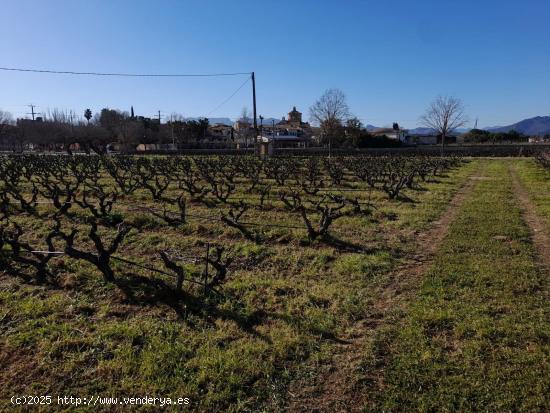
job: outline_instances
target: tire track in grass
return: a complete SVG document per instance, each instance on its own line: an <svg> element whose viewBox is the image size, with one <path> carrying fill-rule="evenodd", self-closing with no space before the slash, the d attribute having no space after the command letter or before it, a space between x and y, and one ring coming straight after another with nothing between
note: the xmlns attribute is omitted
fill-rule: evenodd
<svg viewBox="0 0 550 413"><path fill-rule="evenodd" d="M517 174L516 166L509 165L509 172L511 176L513 189L514 193L517 197L524 221L529 228L531 233L531 240L538 254L538 263L548 276L550 274L550 237L546 230L545 223L541 217L537 214L536 209L526 189L521 182Z"/></svg>
<svg viewBox="0 0 550 413"><path fill-rule="evenodd" d="M415 253L405 257L406 263L393 270L387 282L377 287L375 302L365 303L369 308L369 317L359 321L350 327L339 343L335 345L335 352L328 373L316 378L315 383L291 389L288 412L362 412L366 401L366 396L363 382L370 380L362 369L362 365L365 348L369 346L375 335L376 331L395 319L396 314L404 310L405 305L417 291L423 274L430 268L434 256L438 250L441 243L448 234L449 226L456 218L461 206L469 196L477 181L486 179L484 172L485 164L481 162L479 168L472 173L451 199L448 207L437 221L432 222L427 230L417 233L415 239Z"/></svg>

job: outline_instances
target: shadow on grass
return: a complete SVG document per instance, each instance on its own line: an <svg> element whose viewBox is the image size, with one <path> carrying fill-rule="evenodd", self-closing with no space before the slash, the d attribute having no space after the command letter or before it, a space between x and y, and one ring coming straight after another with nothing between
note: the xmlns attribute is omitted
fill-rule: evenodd
<svg viewBox="0 0 550 413"><path fill-rule="evenodd" d="M424 187L419 184L416 184L412 186L407 188L408 189L415 192L427 192L428 190L428 189Z"/></svg>
<svg viewBox="0 0 550 413"><path fill-rule="evenodd" d="M5 276L15 278L21 280L25 284L31 286L39 286L46 287L57 290L62 288L57 278L51 274L47 274L45 279L41 280L37 279L36 275L30 275L24 272L19 269L12 267L4 267L6 268L0 266L0 272L4 271Z"/></svg>
<svg viewBox="0 0 550 413"><path fill-rule="evenodd" d="M319 238L319 242L320 242L337 249L343 252L366 253L371 253L376 252L375 249L366 247L362 245L357 244L338 238L333 235L329 234L325 234L323 237Z"/></svg>
<svg viewBox="0 0 550 413"><path fill-rule="evenodd" d="M438 184L442 183L444 179L447 179L451 176L447 173L440 173L440 174L433 176L428 177L424 182L427 183L434 184Z"/></svg>
<svg viewBox="0 0 550 413"><path fill-rule="evenodd" d="M399 193L399 195L394 198L395 201L399 201L404 203L413 204L419 204L420 202L408 196L401 193ZM407 189L414 190L413 188L409 188Z"/></svg>
<svg viewBox="0 0 550 413"><path fill-rule="evenodd" d="M198 296L185 291L177 292L163 280L155 279L128 272L124 278L120 277L114 283L132 304L143 306L156 306L160 304L166 305L176 313L179 319L194 327L193 316L212 324L218 319L233 321L245 332L270 344L273 342L270 337L258 332L255 327L269 320L280 320L299 331L306 331L320 338L342 344L349 343L336 337L334 333L308 324L307 320L289 315L266 311L261 309L245 315L234 310L222 309L217 306L216 298L211 296ZM216 296L223 299L222 295Z"/></svg>
<svg viewBox="0 0 550 413"><path fill-rule="evenodd" d="M208 296L198 296L185 291L175 291L173 287L162 280L131 273L127 273L125 278L119 277L114 283L124 294L130 303L142 306L146 305L155 306L162 304L167 306L173 310L181 321L186 321L189 325L194 326L191 316L195 316L212 323L217 319L234 321L242 330L271 344L270 338L257 332L253 327L263 321L260 312L253 313L245 316L235 311L217 308L215 300Z"/></svg>
<svg viewBox="0 0 550 413"><path fill-rule="evenodd" d="M198 319L214 326L217 320L228 320L234 322L240 329L254 337L272 345L271 337L257 331L256 327L271 320L278 320L286 323L294 329L301 332L305 331L315 336L338 343L347 344L345 340L340 339L331 331L311 325L306 318L266 311L261 309L245 314L235 310L219 308L218 304L225 299L231 299L230 293L213 293L209 295L193 294L186 291L175 291L172 285L161 279L149 277L130 272L120 273L113 283L123 294L129 304L139 307L155 307L162 305L169 307L177 316L180 320L185 322L191 327L196 327L194 319ZM52 289L63 289L57 282L47 282L43 284L37 284L33 278L21 272L16 273L11 272L10 276L21 279L25 284L37 286L46 285ZM364 248L360 250L366 252Z"/></svg>

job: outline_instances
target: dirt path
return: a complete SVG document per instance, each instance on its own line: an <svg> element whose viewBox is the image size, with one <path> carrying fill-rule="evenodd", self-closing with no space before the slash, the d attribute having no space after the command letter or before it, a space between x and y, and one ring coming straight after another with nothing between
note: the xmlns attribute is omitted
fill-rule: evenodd
<svg viewBox="0 0 550 413"><path fill-rule="evenodd" d="M514 193L518 199L523 218L531 233L531 239L537 253L538 263L544 270L550 276L550 236L545 230L545 223L540 216L537 215L536 211L527 191L521 182L513 165L509 165L509 171L511 176Z"/></svg>
<svg viewBox="0 0 550 413"><path fill-rule="evenodd" d="M369 303L370 317L359 321L348 329L341 339L343 343L335 345L336 350L327 373L320 374L313 382L303 383L295 383L289 391L290 404L287 411L294 412L361 412L366 403L365 395L360 386L358 375L368 341L373 339L377 330L392 321L396 313L403 310L405 305L418 289L422 275L430 268L434 256L443 240L449 232L449 226L455 219L463 203L478 180L485 179L482 171L478 170L463 185L456 193L450 202L448 208L437 221L433 222L428 230L415 234L415 255L408 256L406 263L395 269L384 285L379 286L376 295L376 301ZM377 377L368 377L369 380L377 380Z"/></svg>

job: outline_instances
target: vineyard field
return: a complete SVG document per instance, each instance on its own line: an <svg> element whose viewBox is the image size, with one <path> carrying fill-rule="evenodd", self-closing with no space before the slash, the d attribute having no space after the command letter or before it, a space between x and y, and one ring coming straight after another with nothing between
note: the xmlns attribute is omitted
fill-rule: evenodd
<svg viewBox="0 0 550 413"><path fill-rule="evenodd" d="M550 180L547 157L498 159L431 155L381 154L376 156L286 157L262 160L249 156L5 156L0 158L0 392L4 401L14 394L115 394L189 397L193 411L304 411L304 406L319 406L320 411L359 411L506 410L541 411L548 404L549 304L548 264L542 253L550 235ZM98 411L96 406L81 406L79 411Z"/></svg>

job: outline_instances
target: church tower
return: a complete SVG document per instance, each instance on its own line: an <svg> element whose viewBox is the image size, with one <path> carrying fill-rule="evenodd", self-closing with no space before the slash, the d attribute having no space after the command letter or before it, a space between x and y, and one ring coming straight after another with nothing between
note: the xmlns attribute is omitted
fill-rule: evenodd
<svg viewBox="0 0 550 413"><path fill-rule="evenodd" d="M291 123L299 125L302 123L302 113L298 111L297 110L295 106L294 106L292 111L288 113L288 122Z"/></svg>

